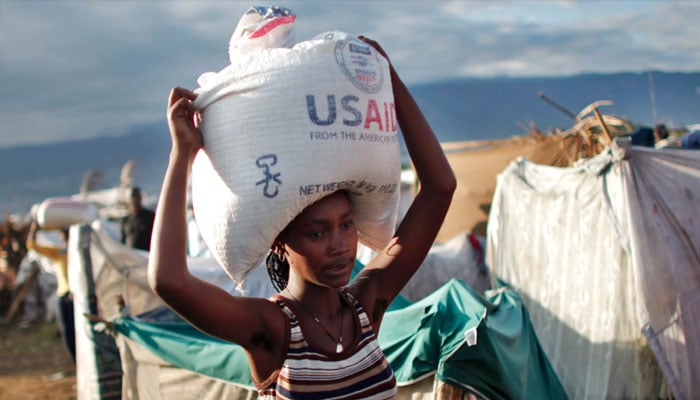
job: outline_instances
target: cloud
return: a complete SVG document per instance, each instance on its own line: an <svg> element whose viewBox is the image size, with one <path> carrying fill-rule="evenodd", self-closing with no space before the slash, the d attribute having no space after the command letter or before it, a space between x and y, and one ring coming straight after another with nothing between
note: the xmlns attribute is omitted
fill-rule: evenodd
<svg viewBox="0 0 700 400"><path fill-rule="evenodd" d="M220 70L228 63L227 42L241 15L250 6L250 2L198 1L29 1L1 0L0 5L0 115L0 146L79 139L126 132L130 126L149 123L164 118L166 95L172 86L196 87L196 78L203 72ZM362 1L291 1L281 2L298 13L297 38L302 41L334 28L354 34L364 34L381 42L408 85L456 77L525 76L571 75L586 72L641 71L651 69L674 71L700 71L700 30L695 23L700 16L700 5L693 2L640 1L532 1Z"/></svg>

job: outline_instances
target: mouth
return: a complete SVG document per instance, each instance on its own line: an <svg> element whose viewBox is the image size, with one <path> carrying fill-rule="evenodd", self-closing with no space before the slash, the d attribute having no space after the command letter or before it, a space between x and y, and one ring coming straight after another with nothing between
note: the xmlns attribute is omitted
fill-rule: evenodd
<svg viewBox="0 0 700 400"><path fill-rule="evenodd" d="M354 265L354 260L344 260L337 263L332 264L325 268L326 273L333 275L344 275L351 272Z"/></svg>

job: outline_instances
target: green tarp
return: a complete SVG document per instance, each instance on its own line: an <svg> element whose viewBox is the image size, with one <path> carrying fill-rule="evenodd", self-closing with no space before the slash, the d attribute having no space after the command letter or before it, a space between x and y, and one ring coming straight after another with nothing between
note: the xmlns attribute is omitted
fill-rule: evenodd
<svg viewBox="0 0 700 400"><path fill-rule="evenodd" d="M567 395L541 348L520 297L508 287L488 292L485 298L474 292L465 283L453 279L427 297L412 304L401 298L394 302L385 316L379 336L379 343L395 372L399 384L408 384L434 374L436 378L469 392L493 399L566 399ZM238 346L211 337L182 322L146 322L130 317L114 320L118 332L145 347L169 363L208 376L253 387L243 349Z"/></svg>

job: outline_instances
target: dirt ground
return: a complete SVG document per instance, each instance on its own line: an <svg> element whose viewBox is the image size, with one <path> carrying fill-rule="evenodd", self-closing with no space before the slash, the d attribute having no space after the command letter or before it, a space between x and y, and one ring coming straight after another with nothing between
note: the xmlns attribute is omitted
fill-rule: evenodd
<svg viewBox="0 0 700 400"><path fill-rule="evenodd" d="M23 329L16 325L0 325L0 400L71 400L77 398L75 368L69 355L63 346L58 329L55 323L36 323Z"/></svg>

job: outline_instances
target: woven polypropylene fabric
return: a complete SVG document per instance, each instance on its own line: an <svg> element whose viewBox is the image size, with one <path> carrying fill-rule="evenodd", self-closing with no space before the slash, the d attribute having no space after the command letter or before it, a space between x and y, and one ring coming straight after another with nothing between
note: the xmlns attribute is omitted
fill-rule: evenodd
<svg viewBox="0 0 700 400"><path fill-rule="evenodd" d="M194 215L202 236L215 257L234 280L241 283L249 271L266 254L275 238L294 217L314 202L338 190L346 190L350 195L361 242L375 249L383 247L392 236L397 213L401 166L397 123L388 62L369 45L342 32L328 32L310 40L298 43L291 48L262 48L257 51L248 51L219 73L208 73L195 104L203 116L201 125L205 146L195 159L192 175L192 190Z"/></svg>

